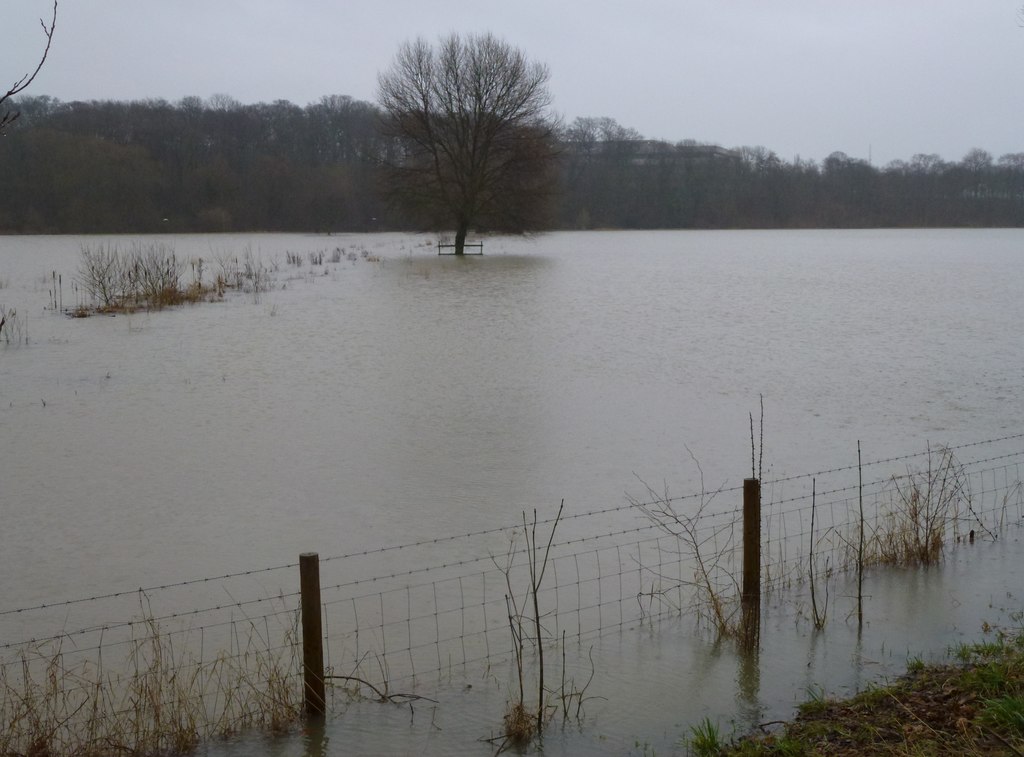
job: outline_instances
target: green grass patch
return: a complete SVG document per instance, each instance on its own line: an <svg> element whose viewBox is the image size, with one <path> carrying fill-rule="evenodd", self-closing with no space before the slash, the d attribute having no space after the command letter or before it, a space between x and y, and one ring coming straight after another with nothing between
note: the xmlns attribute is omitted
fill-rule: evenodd
<svg viewBox="0 0 1024 757"><path fill-rule="evenodd" d="M926 665L920 657L910 658L907 674L891 684L872 686L847 700L829 700L819 688L809 691L810 699L799 706L796 717L776 732L740 739L711 754L751 757L758 755L902 755L909 757L920 755L953 754L975 757L982 755L1019 755L1024 753L1024 651L1018 635L975 644L959 644L949 650L953 664Z"/></svg>
<svg viewBox="0 0 1024 757"><path fill-rule="evenodd" d="M714 757L722 753L726 746L718 725L706 717L698 724L690 728L690 736L687 740L688 752L695 757Z"/></svg>

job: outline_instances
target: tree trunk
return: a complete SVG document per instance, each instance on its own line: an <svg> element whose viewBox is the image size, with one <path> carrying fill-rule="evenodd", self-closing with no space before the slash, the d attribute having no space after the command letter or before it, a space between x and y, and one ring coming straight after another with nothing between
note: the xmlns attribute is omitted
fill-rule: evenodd
<svg viewBox="0 0 1024 757"><path fill-rule="evenodd" d="M455 255L464 255L464 250L466 238L468 231L468 224L460 221L456 231L455 242Z"/></svg>

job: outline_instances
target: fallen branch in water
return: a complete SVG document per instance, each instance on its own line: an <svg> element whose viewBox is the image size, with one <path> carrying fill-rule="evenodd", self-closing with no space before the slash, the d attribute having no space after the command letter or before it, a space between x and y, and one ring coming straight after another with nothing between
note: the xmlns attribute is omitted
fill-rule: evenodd
<svg viewBox="0 0 1024 757"><path fill-rule="evenodd" d="M413 694L401 693L389 694L364 679L355 676L337 675L326 675L324 680L337 679L358 683L365 686L373 691L378 697L380 702L388 702L400 704L412 701L421 700L437 703L437 701L428 697Z"/></svg>

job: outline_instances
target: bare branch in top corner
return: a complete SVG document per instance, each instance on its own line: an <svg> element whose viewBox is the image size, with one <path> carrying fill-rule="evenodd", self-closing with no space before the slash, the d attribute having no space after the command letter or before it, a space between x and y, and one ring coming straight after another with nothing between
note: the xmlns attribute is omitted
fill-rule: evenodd
<svg viewBox="0 0 1024 757"><path fill-rule="evenodd" d="M23 91L32 83L42 68L48 56L51 46L56 23L58 2L54 0L52 17L48 25L44 20L40 18L40 24L46 39L46 44L41 57L35 69L30 73L26 74L16 81L8 91L0 97L0 104ZM0 134L10 124L18 118L19 113L9 111L0 116Z"/></svg>

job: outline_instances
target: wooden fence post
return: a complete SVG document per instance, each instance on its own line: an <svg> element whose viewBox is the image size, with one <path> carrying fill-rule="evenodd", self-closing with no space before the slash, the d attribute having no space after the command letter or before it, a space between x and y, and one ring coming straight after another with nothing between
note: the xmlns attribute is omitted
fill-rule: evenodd
<svg viewBox="0 0 1024 757"><path fill-rule="evenodd" d="M304 708L307 715L319 717L325 714L326 706L324 675L319 563L318 553L301 553L300 558L301 623L302 628L304 694Z"/></svg>
<svg viewBox="0 0 1024 757"><path fill-rule="evenodd" d="M757 478L744 479L743 498L743 549L742 608L742 624L741 635L745 647L750 648L755 647L759 637L760 611L761 539L760 482Z"/></svg>
<svg viewBox="0 0 1024 757"><path fill-rule="evenodd" d="M760 483L758 479L750 478L744 480L743 499L743 567L742 596L745 601L760 601L761 527L760 506Z"/></svg>

